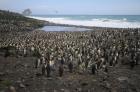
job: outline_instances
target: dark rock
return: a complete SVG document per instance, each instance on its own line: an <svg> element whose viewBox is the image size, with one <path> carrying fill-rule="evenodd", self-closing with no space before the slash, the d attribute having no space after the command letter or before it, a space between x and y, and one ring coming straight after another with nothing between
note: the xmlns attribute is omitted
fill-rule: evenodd
<svg viewBox="0 0 140 92"><path fill-rule="evenodd" d="M25 9L22 13L23 15L28 16L32 13L30 9Z"/></svg>

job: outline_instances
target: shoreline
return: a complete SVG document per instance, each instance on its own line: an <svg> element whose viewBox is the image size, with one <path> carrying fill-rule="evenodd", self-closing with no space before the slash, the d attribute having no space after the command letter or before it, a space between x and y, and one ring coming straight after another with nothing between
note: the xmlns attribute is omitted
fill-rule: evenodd
<svg viewBox="0 0 140 92"><path fill-rule="evenodd" d="M79 25L80 26L76 25L64 24L53 23L48 21L46 21L50 23L51 24L46 24L42 27L41 28L45 27L46 26L53 26L51 27L56 26L60 27L58 26L63 27L70 27L83 28L90 29L90 31L94 30L98 31L96 30L119 30L117 31L122 30L137 30L135 29L140 30L140 28L119 28L105 27L101 27L91 26L93 27L89 26L85 26ZM74 32L74 31L75 30L71 31ZM61 32L63 32L62 30ZM46 30L46 32L47 32L47 31ZM52 30L52 32L53 32L53 31ZM58 32L59 32L59 31L58 30Z"/></svg>
<svg viewBox="0 0 140 92"><path fill-rule="evenodd" d="M84 20L80 19L82 20L75 19L72 19L72 17L66 16L62 17L64 16L59 16L55 17L57 16L51 17L44 17L30 16L26 16L28 17L40 20L48 21L56 24L63 25L72 25L76 26L91 27L97 27L112 28L140 28L140 22L137 21L133 22L135 21L130 21L126 19L119 20L119 19L117 20L101 18L97 19L99 18L95 19L97 18L89 20L87 19L88 20L84 19L86 20L82 19ZM75 17L74 15L73 17ZM80 15L79 17L81 17Z"/></svg>
<svg viewBox="0 0 140 92"><path fill-rule="evenodd" d="M91 26L86 26L80 25L76 25L72 24L74 25L68 24L62 24L50 22L51 21L41 20L45 22L43 27L40 28L42 28L46 26L58 26L67 27L71 27L84 28L90 29L93 30L91 29L96 30L108 30L106 29L115 30L130 30L133 29L131 30L136 29L140 30L140 27L136 28L119 28L115 27L117 28L113 27L105 27ZM32 19L34 19L33 17ZM38 20L38 19L37 18L37 20Z"/></svg>

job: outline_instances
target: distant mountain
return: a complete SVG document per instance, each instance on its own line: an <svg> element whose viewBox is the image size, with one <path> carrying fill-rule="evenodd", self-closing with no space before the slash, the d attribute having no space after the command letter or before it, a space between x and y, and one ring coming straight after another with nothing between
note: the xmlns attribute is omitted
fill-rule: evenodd
<svg viewBox="0 0 140 92"><path fill-rule="evenodd" d="M32 11L30 9L26 9L21 13L25 16L27 16L31 15Z"/></svg>

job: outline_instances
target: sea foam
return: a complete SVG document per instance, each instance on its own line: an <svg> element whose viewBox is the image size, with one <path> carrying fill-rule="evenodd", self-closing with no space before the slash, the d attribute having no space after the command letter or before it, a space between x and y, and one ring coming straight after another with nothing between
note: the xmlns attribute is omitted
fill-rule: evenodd
<svg viewBox="0 0 140 92"><path fill-rule="evenodd" d="M34 19L49 21L54 23L63 24L77 25L80 26L92 26L101 27L105 27L120 28L140 28L140 22L131 22L127 21L127 18L123 18L122 20L118 20L105 18L101 18L97 19L95 18L91 20L77 20L65 18L60 17L54 18L50 18L38 17L28 16L31 18L36 18Z"/></svg>

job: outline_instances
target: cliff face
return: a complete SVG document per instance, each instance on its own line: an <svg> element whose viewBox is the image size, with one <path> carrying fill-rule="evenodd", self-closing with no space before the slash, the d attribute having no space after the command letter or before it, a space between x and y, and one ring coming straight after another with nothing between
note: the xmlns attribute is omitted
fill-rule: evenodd
<svg viewBox="0 0 140 92"><path fill-rule="evenodd" d="M26 9L21 13L25 16L28 16L32 14L30 13L32 13L30 9Z"/></svg>

